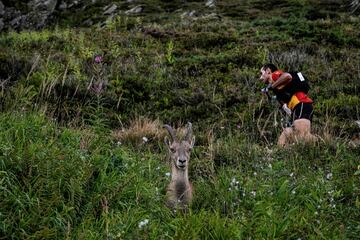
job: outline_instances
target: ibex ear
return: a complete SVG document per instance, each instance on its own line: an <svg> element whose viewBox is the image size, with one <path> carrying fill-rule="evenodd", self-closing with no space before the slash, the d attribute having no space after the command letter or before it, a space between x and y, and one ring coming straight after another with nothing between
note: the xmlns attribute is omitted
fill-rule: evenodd
<svg viewBox="0 0 360 240"><path fill-rule="evenodd" d="M168 137L166 135L164 138L164 142L167 147L170 148L171 144L171 143Z"/></svg>
<svg viewBox="0 0 360 240"><path fill-rule="evenodd" d="M195 143L195 136L192 136L192 137L189 143L190 143L190 148L194 148L193 147Z"/></svg>

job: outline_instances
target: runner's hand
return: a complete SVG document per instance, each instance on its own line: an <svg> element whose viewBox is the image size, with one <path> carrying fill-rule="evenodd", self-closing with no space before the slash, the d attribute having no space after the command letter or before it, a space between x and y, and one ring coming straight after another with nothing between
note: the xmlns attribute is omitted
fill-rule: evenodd
<svg viewBox="0 0 360 240"><path fill-rule="evenodd" d="M292 112L291 111L288 107L287 104L283 104L282 107L282 108L286 113L286 114L290 116Z"/></svg>

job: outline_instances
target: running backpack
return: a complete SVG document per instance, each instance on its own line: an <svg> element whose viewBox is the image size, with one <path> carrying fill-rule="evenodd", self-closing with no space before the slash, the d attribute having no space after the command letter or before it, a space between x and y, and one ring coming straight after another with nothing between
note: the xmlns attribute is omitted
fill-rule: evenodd
<svg viewBox="0 0 360 240"><path fill-rule="evenodd" d="M291 73L292 78L291 82L288 83L284 88L280 89L273 89L273 91L277 97L278 101L286 103L288 103L293 95L298 92L302 92L306 94L309 92L310 88L309 82L307 78L300 72L289 72L290 75Z"/></svg>
<svg viewBox="0 0 360 240"><path fill-rule="evenodd" d="M303 92L306 94L309 92L310 88L309 82L307 78L300 72L289 72L289 75L290 73L292 77L292 81L285 87L287 89L284 91L287 91L292 95L296 93L297 92Z"/></svg>

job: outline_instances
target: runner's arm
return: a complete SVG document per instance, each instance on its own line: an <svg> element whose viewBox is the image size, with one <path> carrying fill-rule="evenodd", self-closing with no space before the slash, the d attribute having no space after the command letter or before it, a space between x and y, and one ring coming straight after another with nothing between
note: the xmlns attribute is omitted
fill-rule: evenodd
<svg viewBox="0 0 360 240"><path fill-rule="evenodd" d="M284 72L272 85L271 87L274 89L281 85L289 83L292 79L292 78L291 74Z"/></svg>

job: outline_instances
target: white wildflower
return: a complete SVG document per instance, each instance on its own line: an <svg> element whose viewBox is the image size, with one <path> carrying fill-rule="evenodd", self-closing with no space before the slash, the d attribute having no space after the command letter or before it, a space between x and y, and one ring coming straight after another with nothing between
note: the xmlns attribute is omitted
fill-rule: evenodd
<svg viewBox="0 0 360 240"><path fill-rule="evenodd" d="M171 173L170 172L166 172L165 175L165 176L170 177L171 175Z"/></svg>
<svg viewBox="0 0 360 240"><path fill-rule="evenodd" d="M256 176L257 176L257 172L254 172L253 175Z"/></svg>
<svg viewBox="0 0 360 240"><path fill-rule="evenodd" d="M148 142L148 138L144 136L142 139L144 143Z"/></svg>
<svg viewBox="0 0 360 240"><path fill-rule="evenodd" d="M230 184L231 186L235 186L239 184L239 180L238 182L235 177L233 178L232 179L232 180Z"/></svg>
<svg viewBox="0 0 360 240"><path fill-rule="evenodd" d="M256 191L251 191L250 193L254 198L256 195Z"/></svg>
<svg viewBox="0 0 360 240"><path fill-rule="evenodd" d="M233 179L232 177L231 185L235 185L236 181L236 180L235 176Z"/></svg>
<svg viewBox="0 0 360 240"><path fill-rule="evenodd" d="M145 226L149 223L149 220L147 219L144 220L139 222L138 226L139 228L143 228Z"/></svg>
<svg viewBox="0 0 360 240"><path fill-rule="evenodd" d="M117 144L117 146L120 146L122 144L121 141L118 141Z"/></svg>
<svg viewBox="0 0 360 240"><path fill-rule="evenodd" d="M292 190L292 193L293 195L297 193L296 192L295 190Z"/></svg>
<svg viewBox="0 0 360 240"><path fill-rule="evenodd" d="M293 177L294 175L293 171L291 174L290 172L290 177Z"/></svg>
<svg viewBox="0 0 360 240"><path fill-rule="evenodd" d="M331 180L333 175L331 174L333 173L328 173L326 176L327 181L328 180Z"/></svg>

